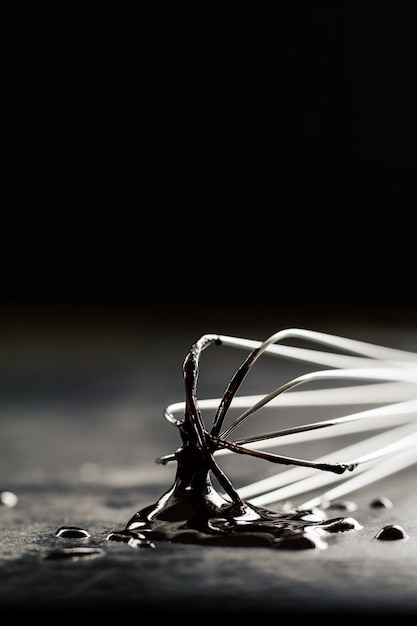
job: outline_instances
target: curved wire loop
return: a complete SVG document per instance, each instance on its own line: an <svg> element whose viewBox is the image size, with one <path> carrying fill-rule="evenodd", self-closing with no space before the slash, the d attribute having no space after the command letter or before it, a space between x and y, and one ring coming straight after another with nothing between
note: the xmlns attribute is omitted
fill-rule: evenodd
<svg viewBox="0 0 417 626"><path fill-rule="evenodd" d="M258 341L218 334L205 334L192 345L183 363L185 402L172 403L164 410L164 416L170 423L179 428L184 445L198 451L207 467L215 475L225 492L234 502L241 502L242 497L249 497L251 502L263 505L328 484L335 478L311 476L311 470L324 470L326 474L340 475L357 469L361 478L350 479L349 485L327 493L323 497L343 493L417 462L417 440L416 427L417 405L417 353L390 348L315 331L293 328L278 331L263 341ZM330 405L346 406L363 403L381 405L375 408L335 418L233 440L228 438L241 424L263 407ZM221 398L197 400L197 386L201 353L213 344L250 351L232 377ZM267 394L255 396L237 396L241 385L260 357L264 354L319 365L320 369L303 374L277 387ZM334 435L377 429L398 424L382 436L371 437L360 445L348 447L336 453L347 460L343 463L334 461L334 454L313 461L266 451L280 443L295 443L319 437L332 437L331 427L336 427ZM273 463L296 466L291 470L236 490L214 458L229 453L253 456ZM292 391L312 381L343 381L343 386L311 391ZM281 343L291 338L326 346L326 350L299 348ZM206 428L202 415L203 409L214 409L215 413L210 429ZM230 408L245 409L225 428L225 419ZM158 462L167 463L178 458L176 453L159 457ZM370 468L365 476L365 464ZM175 416L180 413L184 416L180 419ZM357 382L347 386L350 381Z"/></svg>

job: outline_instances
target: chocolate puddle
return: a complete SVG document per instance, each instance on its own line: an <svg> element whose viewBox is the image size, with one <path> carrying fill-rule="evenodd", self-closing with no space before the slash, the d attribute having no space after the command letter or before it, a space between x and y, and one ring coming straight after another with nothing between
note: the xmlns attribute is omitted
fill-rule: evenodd
<svg viewBox="0 0 417 626"><path fill-rule="evenodd" d="M165 540L176 543L187 543L232 546L264 546L296 548L325 548L326 544L323 538L326 533L335 533L361 529L360 524L352 518L338 517L326 520L323 512L319 510L296 510L281 512L251 505L242 501L229 502L217 493L206 476L204 485L199 485L195 473L191 484L183 482L183 466L179 464L179 469L174 486L154 504L139 511L128 522L126 530L137 531L153 540Z"/></svg>

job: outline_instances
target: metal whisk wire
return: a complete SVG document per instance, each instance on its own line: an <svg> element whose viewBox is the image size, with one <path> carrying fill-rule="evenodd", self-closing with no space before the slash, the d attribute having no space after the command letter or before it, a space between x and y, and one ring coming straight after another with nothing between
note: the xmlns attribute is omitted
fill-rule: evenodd
<svg viewBox="0 0 417 626"><path fill-rule="evenodd" d="M338 485L301 505L306 508L334 499L417 463L417 353L395 349L310 330L293 328L277 331L263 342L224 335L204 335L192 346L190 354L198 354L209 345L217 344L250 351L245 361L232 378L222 398L203 399L198 401L198 411L211 409L216 411L211 428L205 434L215 456L237 453L255 456L274 462L295 466L290 469L238 489L239 496L256 505L265 505L289 499L316 490L321 490L329 484L339 481ZM323 406L347 406L360 404L379 404L380 406L330 419L233 440L227 439L241 424L263 407L269 408ZM258 359L264 354L326 367L302 374L264 395L240 396L236 395L242 381ZM278 445L300 443L324 438L369 431L389 427L386 431L312 461L263 452ZM325 389L297 391L292 390L306 383L326 380L358 383ZM176 402L165 408L164 417L180 429L184 421L174 416L186 410L186 402ZM325 346L327 350L301 348L281 344L290 339L297 339ZM245 409L227 428L222 429L226 413L230 409ZM354 476L347 479L340 476L346 469L355 470ZM175 454L160 458L161 463L174 460ZM336 462L336 458L348 459L342 463ZM317 473L317 468L329 470Z"/></svg>

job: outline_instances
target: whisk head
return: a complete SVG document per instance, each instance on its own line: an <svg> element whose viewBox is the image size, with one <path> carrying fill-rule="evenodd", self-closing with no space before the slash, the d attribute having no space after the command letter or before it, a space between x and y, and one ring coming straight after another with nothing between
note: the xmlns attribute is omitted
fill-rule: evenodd
<svg viewBox="0 0 417 626"><path fill-rule="evenodd" d="M262 341L217 334L205 334L191 346L184 362L185 401L173 403L166 407L164 415L169 422L179 428L184 444L193 447L212 460L208 464L229 498L245 500L256 506L263 506L319 492L316 496L299 504L298 508L310 508L331 501L417 463L417 353L409 352L306 329L292 328L279 331ZM245 350L248 354L229 382L222 397L201 399L196 396L200 357L203 350L212 345L224 346ZM274 409L277 413L286 407L304 409L312 407L329 407L343 413L339 416L239 438L230 438L233 433L263 408ZM307 364L307 371L264 394L239 397L238 389L262 354ZM247 455L281 465L293 465L289 469L236 489L218 466L217 458L231 454ZM349 435L366 432L366 436L358 442L311 460L278 454L280 447ZM204 413L215 410L210 429L205 426ZM225 427L226 414L232 410L242 411ZM178 458L175 452L157 460L163 464ZM312 390L307 385L313 382L331 386ZM291 340L301 340L306 347L287 345ZM351 412L353 405L370 405L364 410Z"/></svg>

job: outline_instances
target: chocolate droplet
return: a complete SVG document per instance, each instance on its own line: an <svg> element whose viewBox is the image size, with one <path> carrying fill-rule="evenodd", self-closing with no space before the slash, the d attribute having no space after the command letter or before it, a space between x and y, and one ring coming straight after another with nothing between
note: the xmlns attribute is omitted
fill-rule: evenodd
<svg viewBox="0 0 417 626"><path fill-rule="evenodd" d="M401 539L407 539L408 535L401 526L397 525L387 525L380 530L375 536L374 538L380 540L391 541Z"/></svg>
<svg viewBox="0 0 417 626"><path fill-rule="evenodd" d="M57 537L76 538L87 538L91 536L87 530L78 527L68 526L62 526L55 533Z"/></svg>
<svg viewBox="0 0 417 626"><path fill-rule="evenodd" d="M393 508L393 504L391 500L389 498L385 497L375 498L370 504L370 508L382 508L391 509Z"/></svg>

